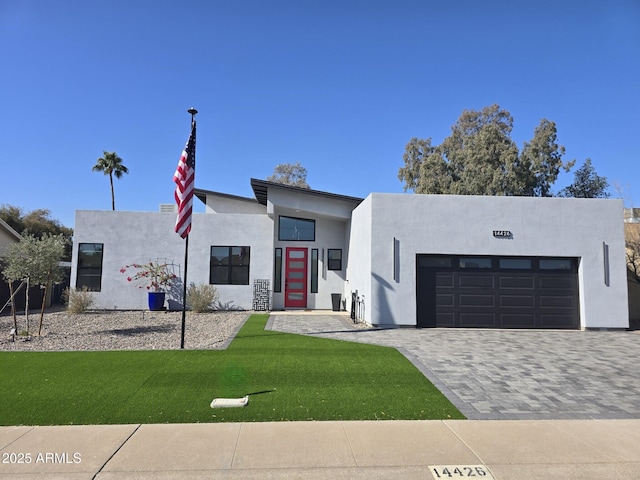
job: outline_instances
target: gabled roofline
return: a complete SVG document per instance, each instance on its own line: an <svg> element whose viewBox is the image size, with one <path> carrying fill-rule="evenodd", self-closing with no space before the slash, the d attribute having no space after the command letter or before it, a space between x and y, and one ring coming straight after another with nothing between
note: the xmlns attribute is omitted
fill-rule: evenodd
<svg viewBox="0 0 640 480"><path fill-rule="evenodd" d="M14 229L7 223L4 220L0 219L0 226L4 228L8 233L16 238L16 240L20 241L23 237Z"/></svg>
<svg viewBox="0 0 640 480"><path fill-rule="evenodd" d="M194 188L194 195L206 205L206 199L207 195L212 195L231 199L236 200L249 202L253 203L257 203L257 200L254 198L240 196L219 192L207 190L202 189Z"/></svg>
<svg viewBox="0 0 640 480"><path fill-rule="evenodd" d="M263 205L267 205L268 190L271 188L281 189L308 195L313 195L356 203L356 205L360 203L364 200L363 198L347 196L338 194L305 188L273 182L251 178L251 185L255 195L257 202Z"/></svg>

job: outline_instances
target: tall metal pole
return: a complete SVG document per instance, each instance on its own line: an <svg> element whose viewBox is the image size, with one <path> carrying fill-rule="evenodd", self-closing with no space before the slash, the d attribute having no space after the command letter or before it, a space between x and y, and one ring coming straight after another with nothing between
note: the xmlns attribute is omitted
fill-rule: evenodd
<svg viewBox="0 0 640 480"><path fill-rule="evenodd" d="M188 252L189 234L187 234L185 238L184 272L183 293L182 317L181 322L181 344L180 348L184 350L185 336L186 314L187 279L188 259ZM192 107L188 111L191 115L191 128L193 128L195 121L195 115L198 113L196 109ZM193 150L194 160L194 168L195 166L195 145Z"/></svg>
<svg viewBox="0 0 640 480"><path fill-rule="evenodd" d="M181 343L180 348L184 350L185 336L186 314L186 306L187 284L187 278L188 246L189 236L187 235L185 239L184 271L183 300L182 310L181 327Z"/></svg>

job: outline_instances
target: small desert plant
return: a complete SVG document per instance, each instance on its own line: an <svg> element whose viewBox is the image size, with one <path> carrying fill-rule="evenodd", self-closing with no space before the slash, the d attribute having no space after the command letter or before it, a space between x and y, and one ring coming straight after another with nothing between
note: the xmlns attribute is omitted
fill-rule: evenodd
<svg viewBox="0 0 640 480"><path fill-rule="evenodd" d="M63 299L67 305L67 310L71 313L83 313L94 305L93 293L89 291L85 285L82 289L74 289L66 288L63 294Z"/></svg>
<svg viewBox="0 0 640 480"><path fill-rule="evenodd" d="M211 310L215 301L216 301L218 296L216 288L212 285L206 284L202 284L196 285L192 282L187 289L187 306L193 311L199 313Z"/></svg>

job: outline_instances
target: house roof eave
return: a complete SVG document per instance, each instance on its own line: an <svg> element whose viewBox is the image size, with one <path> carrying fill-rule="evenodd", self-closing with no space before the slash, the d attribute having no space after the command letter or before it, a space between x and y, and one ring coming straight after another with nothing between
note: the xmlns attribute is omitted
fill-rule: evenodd
<svg viewBox="0 0 640 480"><path fill-rule="evenodd" d="M250 182L257 201L263 205L267 205L268 192L269 188L274 188L281 189L308 195L314 195L337 200L341 200L354 203L356 207L360 203L365 199L361 198L343 195L327 192L305 188L273 182L251 178Z"/></svg>
<svg viewBox="0 0 640 480"><path fill-rule="evenodd" d="M4 220L0 219L0 227L4 229L5 230L18 241L22 240L23 237L14 229L7 223Z"/></svg>

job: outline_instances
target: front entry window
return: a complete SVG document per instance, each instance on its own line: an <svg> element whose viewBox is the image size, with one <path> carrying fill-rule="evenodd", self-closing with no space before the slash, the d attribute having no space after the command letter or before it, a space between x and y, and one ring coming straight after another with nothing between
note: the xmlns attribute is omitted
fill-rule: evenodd
<svg viewBox="0 0 640 480"><path fill-rule="evenodd" d="M296 218L293 217L279 216L279 224L278 237L280 241L315 241L315 220Z"/></svg>

